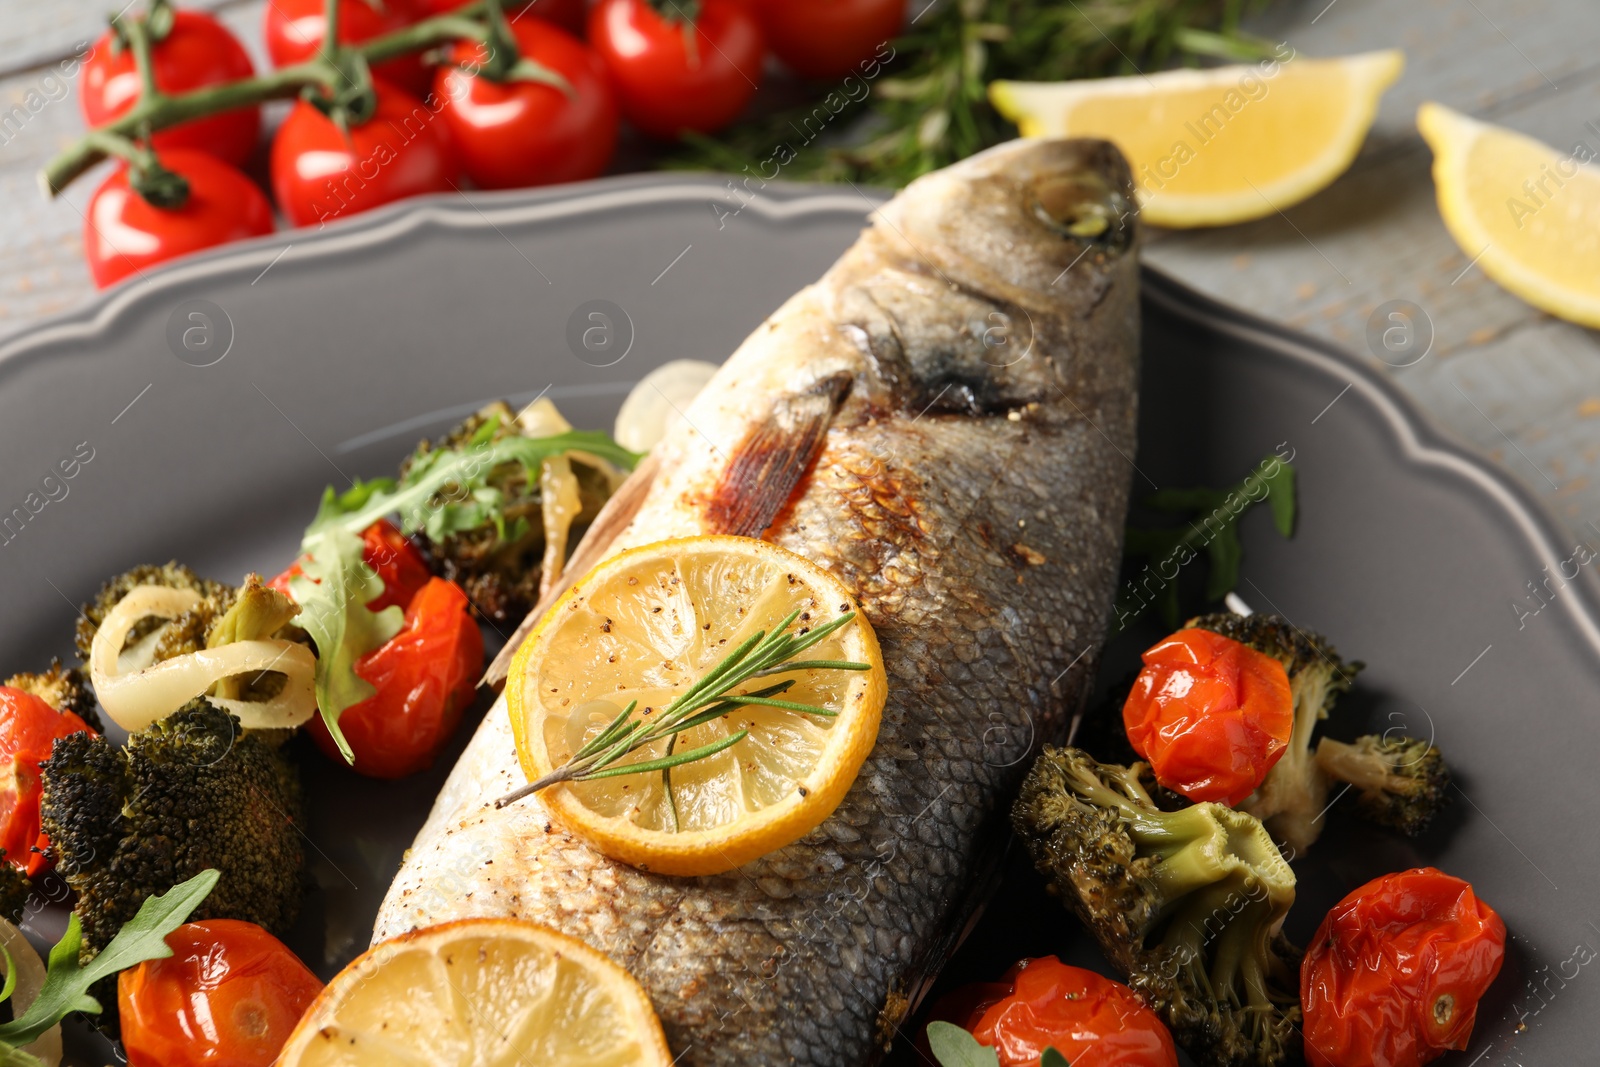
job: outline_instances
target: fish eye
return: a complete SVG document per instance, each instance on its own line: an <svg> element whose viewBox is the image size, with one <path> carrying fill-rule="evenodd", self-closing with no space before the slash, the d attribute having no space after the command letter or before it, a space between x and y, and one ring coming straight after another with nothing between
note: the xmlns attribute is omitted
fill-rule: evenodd
<svg viewBox="0 0 1600 1067"><path fill-rule="evenodd" d="M1124 251L1132 244L1134 205L1121 190L1109 187L1096 174L1085 174L1047 178L1031 189L1031 213L1046 227L1064 237L1083 243L1096 243L1116 252Z"/></svg>

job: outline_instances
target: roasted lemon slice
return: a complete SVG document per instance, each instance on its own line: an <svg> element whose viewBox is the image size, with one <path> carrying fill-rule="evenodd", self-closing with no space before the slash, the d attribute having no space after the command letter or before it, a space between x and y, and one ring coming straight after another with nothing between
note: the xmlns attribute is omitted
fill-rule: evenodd
<svg viewBox="0 0 1600 1067"><path fill-rule="evenodd" d="M854 612L855 616L803 653L801 660L864 664L866 670L806 669L755 678L730 691L749 694L786 683L781 701L825 709L831 714L810 714L782 707L745 705L624 757L616 766L645 763L722 744L743 731L746 737L709 757L661 771L552 785L539 794L554 819L610 857L650 871L679 875L718 874L790 843L819 825L840 803L876 740L887 681L877 641L849 591L833 576L808 560L760 540L714 536L666 541L633 549L600 563L548 612L514 658L505 695L523 769L532 783L563 766L633 703L632 722L650 722L758 632L773 635L793 616L788 634L817 629Z"/></svg>
<svg viewBox="0 0 1600 1067"><path fill-rule="evenodd" d="M1447 228L1465 255L1500 285L1540 309L1586 326L1600 329L1600 172L1593 167L1594 153L1583 146L1568 154L1510 130L1483 123L1431 102L1418 111L1418 128L1434 153L1433 173L1440 210Z"/></svg>
<svg viewBox="0 0 1600 1067"><path fill-rule="evenodd" d="M529 921L484 919L460 921L419 930L373 947L339 973L312 1004L281 1052L275 1067L524 1067L666 1067L673 1062L658 1020L644 990L620 967L579 941Z"/></svg>
<svg viewBox="0 0 1600 1067"><path fill-rule="evenodd" d="M1264 217L1307 198L1335 180L1353 161L1372 123L1383 91L1398 78L1404 63L1400 51L1383 51L1322 60L1310 59L1056 83L994 82L989 89L994 106L1027 136L1091 136L1113 140L1129 159L1140 193L1143 219L1159 226L1180 227L1223 225Z"/></svg>

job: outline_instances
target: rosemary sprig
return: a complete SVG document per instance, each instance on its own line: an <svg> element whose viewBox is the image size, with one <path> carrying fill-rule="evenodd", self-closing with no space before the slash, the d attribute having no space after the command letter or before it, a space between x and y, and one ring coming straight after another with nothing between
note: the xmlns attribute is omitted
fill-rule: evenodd
<svg viewBox="0 0 1600 1067"><path fill-rule="evenodd" d="M593 780L660 771L676 816L669 775L673 768L714 755L746 739L749 730L741 730L720 740L684 752L674 751L680 735L749 704L832 718L839 714L835 709L779 699L796 681L792 678L749 692L738 692L738 687L756 679L805 670L869 670L871 665L852 661L799 659L795 658L856 618L852 611L813 629L788 633L801 614L797 608L771 631L757 631L729 653L656 716L633 717L637 702L631 702L605 727L556 770L495 802L499 809L561 782ZM629 755L667 739L667 753L659 759L627 764L619 762Z"/></svg>
<svg viewBox="0 0 1600 1067"><path fill-rule="evenodd" d="M1238 61L1266 56L1267 43L1238 30L1239 18L1262 0L912 0L915 17L903 36L879 49L879 61L836 84L817 85L817 99L745 122L718 138L694 137L664 165L744 173L762 179L853 181L896 187L1015 135L1015 130L988 105L987 84L999 78L1048 81L1144 72L1208 56Z"/></svg>

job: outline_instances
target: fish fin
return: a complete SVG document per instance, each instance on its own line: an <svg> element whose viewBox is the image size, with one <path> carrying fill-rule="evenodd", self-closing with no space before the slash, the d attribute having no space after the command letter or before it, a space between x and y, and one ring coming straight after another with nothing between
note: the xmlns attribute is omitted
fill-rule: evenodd
<svg viewBox="0 0 1600 1067"><path fill-rule="evenodd" d="M519 625L486 671L479 684L498 689L508 676L510 663L519 647L553 603L602 559L611 544L636 516L659 472L659 453L653 452L644 458L604 505L570 556L560 578L547 591Z"/></svg>
<svg viewBox="0 0 1600 1067"><path fill-rule="evenodd" d="M772 524L821 450L832 418L853 384L854 376L841 371L818 381L804 391L777 400L767 418L750 431L731 456L705 510L704 516L710 532L757 538Z"/></svg>

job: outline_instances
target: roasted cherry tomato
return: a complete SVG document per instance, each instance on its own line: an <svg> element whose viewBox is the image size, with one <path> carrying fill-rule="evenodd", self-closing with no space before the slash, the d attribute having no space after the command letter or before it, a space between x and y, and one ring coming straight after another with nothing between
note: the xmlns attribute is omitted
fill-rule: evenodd
<svg viewBox="0 0 1600 1067"><path fill-rule="evenodd" d="M119 974L117 984L121 1034L129 1067L270 1067L307 1007L322 989L322 984L280 940L253 923L228 919L215 919L181 925L164 939L174 954L170 957L146 961Z"/></svg>
<svg viewBox="0 0 1600 1067"><path fill-rule="evenodd" d="M612 73L619 90L624 115L642 131L657 138L672 138L687 130L709 133L724 127L741 113L760 82L764 45L756 18L733 0L700 0L692 31L681 21L662 16L645 0L601 0L589 15L589 39Z"/></svg>
<svg viewBox="0 0 1600 1067"><path fill-rule="evenodd" d="M1301 984L1306 1058L1310 1067L1420 1067L1450 1050L1465 1050L1472 1034L1478 1003L1501 969L1507 932L1501 917L1476 897L1469 883L1432 868L1421 868L1376 878L1344 898L1320 924L1301 965Z"/></svg>
<svg viewBox="0 0 1600 1067"><path fill-rule="evenodd" d="M55 740L77 732L93 732L75 712L54 709L42 699L21 690L0 685L0 775L0 845L8 861L32 877L50 866L43 851L49 842L41 830L39 764L50 757Z"/></svg>
<svg viewBox="0 0 1600 1067"><path fill-rule="evenodd" d="M435 578L422 588L407 607L403 631L356 663L355 672L378 690L372 697L343 711L338 723L354 754L354 770L373 778L399 778L427 768L455 729L465 708L471 703L483 665L483 638L471 615L466 594L454 583ZM311 734L329 758L344 762L320 715L309 721Z"/></svg>
<svg viewBox="0 0 1600 1067"><path fill-rule="evenodd" d="M245 48L223 24L207 12L175 8L171 30L150 50L155 84L163 93L176 94L250 77L255 71ZM94 43L80 73L80 109L89 126L100 126L121 117L136 105L143 89L131 48L118 45L109 31ZM183 123L156 133L151 141L156 149L189 148L207 152L240 167L252 156L260 130L260 107L250 106Z"/></svg>
<svg viewBox="0 0 1600 1067"><path fill-rule="evenodd" d="M575 35L583 34L586 12L585 0L534 0L520 5L514 1L502 3L502 9L514 27L527 17L535 17L556 25ZM416 0L414 7L424 16L443 14L458 9L470 0Z"/></svg>
<svg viewBox="0 0 1600 1067"><path fill-rule="evenodd" d="M511 25L520 55L561 75L571 88L571 95L557 87L529 81L496 82L467 72L483 60L481 44L458 44L436 76L435 96L444 102L440 116L449 124L462 168L480 188L503 188L540 185L596 177L606 169L616 144L620 119L615 94L603 62L578 40L556 26L525 17Z"/></svg>
<svg viewBox="0 0 1600 1067"><path fill-rule="evenodd" d="M981 1044L994 1048L1001 1067L1036 1067L1046 1049L1054 1047L1075 1067L1177 1067L1176 1049L1166 1026L1128 987L1091 971L1063 964L1054 956L1019 961L1000 982L962 988L940 1000L931 1013L967 1028ZM964 1012L966 1017L949 1015L951 1011Z"/></svg>
<svg viewBox="0 0 1600 1067"><path fill-rule="evenodd" d="M838 78L851 73L861 73L861 65L875 59L883 62L894 55L891 42L900 32L906 16L907 0L752 0L770 49L794 72L808 78Z"/></svg>
<svg viewBox="0 0 1600 1067"><path fill-rule="evenodd" d="M364 543L363 560L377 575L384 585L383 592L365 605L370 610L376 612L392 606L406 607L432 576L425 559L409 539L387 519L381 519L365 529L362 535ZM269 586L291 598L290 581L303 573L301 565L297 562L269 582Z"/></svg>
<svg viewBox="0 0 1600 1067"><path fill-rule="evenodd" d="M1193 800L1235 804L1253 792L1285 751L1293 726L1293 708L1286 671L1279 661L1212 631L1192 627L1175 633L1142 653L1144 665L1123 708L1124 721L1132 748L1149 761L1159 783Z"/></svg>
<svg viewBox="0 0 1600 1067"><path fill-rule="evenodd" d="M271 157L272 186L280 208L295 226L339 219L413 195L456 189L460 174L448 128L429 105L390 84L377 80L377 109L370 119L343 132L333 120L307 101L298 101L283 122L273 142Z"/></svg>
<svg viewBox="0 0 1600 1067"><path fill-rule="evenodd" d="M236 240L271 233L274 227L271 207L263 193L242 172L207 153L191 149L176 149L159 153L160 165L188 180L188 200L179 208L160 208L149 203L131 188L126 165L115 170L92 195L84 222L84 247L92 278L101 289L133 273L175 257Z"/></svg>
<svg viewBox="0 0 1600 1067"><path fill-rule="evenodd" d="M321 46L325 35L324 0L273 0L265 7L263 33L268 54L274 66L281 68L312 58ZM396 2L374 3L367 0L339 0L339 41L343 44L357 44L401 29L413 21L411 7ZM377 64L372 68L375 75L419 96L428 92L432 77L417 52Z"/></svg>

